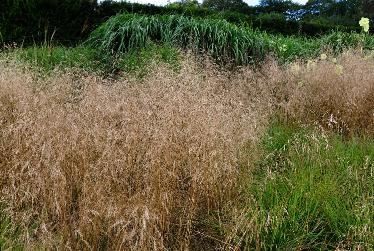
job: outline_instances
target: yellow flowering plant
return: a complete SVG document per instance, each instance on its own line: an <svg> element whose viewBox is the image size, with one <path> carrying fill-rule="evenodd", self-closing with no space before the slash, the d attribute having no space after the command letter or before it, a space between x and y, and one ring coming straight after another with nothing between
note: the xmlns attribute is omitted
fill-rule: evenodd
<svg viewBox="0 0 374 251"><path fill-rule="evenodd" d="M362 17L360 21L359 20L359 25L362 27L364 32L368 33L369 32L370 24L370 20L367 18Z"/></svg>

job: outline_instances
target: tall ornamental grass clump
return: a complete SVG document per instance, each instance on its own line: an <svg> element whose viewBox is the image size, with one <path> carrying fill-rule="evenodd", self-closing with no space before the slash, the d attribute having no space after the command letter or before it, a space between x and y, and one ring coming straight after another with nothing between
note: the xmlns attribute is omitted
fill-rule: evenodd
<svg viewBox="0 0 374 251"><path fill-rule="evenodd" d="M362 55L358 52L354 53L344 52L341 57L336 59L326 55L326 59L313 62L311 61L305 65L299 65L295 64L291 67L288 79L287 96L287 103L285 109L288 119L297 121L304 124L318 124L321 128L330 129L348 135L374 135L374 51L369 55Z"/></svg>
<svg viewBox="0 0 374 251"><path fill-rule="evenodd" d="M236 63L245 64L257 61L265 57L268 45L267 40L264 33L253 31L231 24L224 20L193 18L182 16L173 15L157 16L150 16L125 14L113 17L93 32L87 42L90 45L114 54L118 54L126 52L146 46L151 41L172 44L199 52L205 52L218 59L222 60L233 59Z"/></svg>
<svg viewBox="0 0 374 251"><path fill-rule="evenodd" d="M306 58L315 57L328 47L335 53L339 53L348 48L357 47L368 49L374 49L374 36L355 33L333 32L320 38L290 37L279 35L272 35L243 26L238 26L224 20L196 18L176 15L152 16L128 14L121 14L113 17L94 31L85 43L112 55L119 55L143 47L152 42L173 44L182 48L207 53L219 61L224 62L232 62L240 65L261 62L268 55L273 55L283 62L289 62L299 58Z"/></svg>
<svg viewBox="0 0 374 251"><path fill-rule="evenodd" d="M9 62L0 62L0 219L5 226L0 226L0 250L16 248L18 243L28 250L52 249L86 250L198 250L204 247L216 250L220 244L205 235L221 237L207 220L230 208L238 196L234 188L237 184L238 170L236 163L242 145L254 144L263 130L270 112L268 100L263 98L270 96L264 77L257 77L257 83L251 82L255 73L248 70L237 76L230 77L220 73L208 64L202 69L192 60L187 60L181 65L180 74L161 66L140 83L130 77L116 81L112 79L101 79L95 75L79 74L73 71L61 72L45 78L37 78L35 74Z"/></svg>

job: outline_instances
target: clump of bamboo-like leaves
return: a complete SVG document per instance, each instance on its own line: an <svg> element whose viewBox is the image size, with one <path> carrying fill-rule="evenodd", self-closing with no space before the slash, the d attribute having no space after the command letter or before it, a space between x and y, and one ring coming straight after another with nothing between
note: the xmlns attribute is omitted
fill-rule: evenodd
<svg viewBox="0 0 374 251"><path fill-rule="evenodd" d="M144 47L151 42L172 44L184 49L190 49L196 52L202 52L206 53L222 62L233 62L237 64L249 64L262 61L268 55L274 55L280 62L289 62L295 59L317 57L327 48L331 48L334 53L340 53L347 48L358 47L369 49L374 49L374 36L362 36L356 33L333 32L320 38L288 37L280 35L272 35L247 27L235 25L224 20L214 19L195 18L177 15L152 16L131 14L122 14L113 17L94 31L86 43L107 53L117 55Z"/></svg>
<svg viewBox="0 0 374 251"><path fill-rule="evenodd" d="M177 45L183 48L191 49L198 52L205 52L218 59L223 60L234 60L236 63L243 64L251 63L255 61L263 59L268 45L260 32L250 31L245 28L231 24L224 20L203 19L172 15L166 16L145 16L124 14L126 15L119 15L109 20L92 33L87 43L115 54L126 52L145 46L148 42L152 41Z"/></svg>

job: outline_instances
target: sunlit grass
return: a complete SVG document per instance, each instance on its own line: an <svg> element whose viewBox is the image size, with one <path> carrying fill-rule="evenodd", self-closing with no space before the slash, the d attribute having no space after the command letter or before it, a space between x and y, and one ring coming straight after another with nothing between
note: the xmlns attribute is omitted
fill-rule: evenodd
<svg viewBox="0 0 374 251"><path fill-rule="evenodd" d="M256 247L263 249L279 250L290 249L327 250L346 249L361 249L370 250L373 246L374 223L373 219L374 211L373 201L374 191L374 139L354 138L347 140L338 135L325 135L320 132L285 123L276 122L270 128L262 143L263 155L253 172L254 177L247 191L249 200L248 204L239 224L251 222L248 226L243 225L237 226L238 232L244 235L238 234L232 239L237 240L236 245L246 250Z"/></svg>

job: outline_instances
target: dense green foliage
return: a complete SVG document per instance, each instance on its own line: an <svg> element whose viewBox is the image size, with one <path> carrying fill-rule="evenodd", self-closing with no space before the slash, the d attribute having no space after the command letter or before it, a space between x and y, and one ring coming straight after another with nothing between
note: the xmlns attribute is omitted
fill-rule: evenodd
<svg viewBox="0 0 374 251"><path fill-rule="evenodd" d="M270 11L264 7L248 7L240 11L230 8L211 7L208 1L200 7L192 5L170 4L165 7L161 7L149 5L122 3L103 2L99 8L100 15L109 17L119 13L131 13L155 15L177 14L181 14L192 17L200 17L218 19L222 19L235 24L244 24L253 28L258 28L273 33L278 33L286 35L304 35L313 36L325 33L337 29L344 31L359 31L356 21L351 19L348 23L346 20L340 20L318 17L296 20L292 17L282 12L274 12ZM222 3L214 3L222 5L229 4L222 0Z"/></svg>
<svg viewBox="0 0 374 251"><path fill-rule="evenodd" d="M243 0L205 0L204 2L203 0L202 6L207 8L210 9L220 11L224 11L228 10L241 12L245 12L249 7Z"/></svg>
<svg viewBox="0 0 374 251"><path fill-rule="evenodd" d="M353 0L336 1L326 0L310 1L305 5L300 5L288 0L270 0L262 1L260 6L249 6L240 0L206 0L199 6L196 1L183 1L169 4L163 7L122 2L121 3L108 0L101 3L98 7L98 11L99 15L108 17L120 13L129 13L148 14L152 15L179 14L196 17L211 17L222 18L230 22L243 22L254 28L259 28L284 34L297 34L314 35L326 33L334 29L338 29L344 31L354 31L358 29L357 22L362 16L372 17L372 12L373 4L366 0L359 1ZM273 14L283 17L287 29L279 30L272 29L272 26L278 25L279 19L272 20L272 22L262 22L263 16L268 18L268 14Z"/></svg>
<svg viewBox="0 0 374 251"><path fill-rule="evenodd" d="M79 40L83 37L87 36L91 30L90 28L95 22L95 16L91 15L95 11L96 2L91 0L64 0L60 1L54 0L4 0L0 2L0 29L1 39L5 42L37 42L42 41L57 40L62 42L69 43Z"/></svg>
<svg viewBox="0 0 374 251"><path fill-rule="evenodd" d="M102 51L115 55L119 55L145 46L151 42L172 44L185 49L191 49L197 52L205 52L220 61L238 64L247 64L259 62L269 55L275 55L280 61L287 62L300 58L317 57L323 49L330 48L337 53L341 52L344 48L361 46L368 49L374 49L374 37L356 33L334 32L320 38L309 39L304 37L285 37L281 35L270 35L266 33L254 30L245 26L238 26L223 20L214 19L191 18L184 16L173 15L155 16L123 14L111 18L91 34L87 44Z"/></svg>
<svg viewBox="0 0 374 251"><path fill-rule="evenodd" d="M275 56L279 61L284 63L291 62L297 59L312 59L320 56L326 49L333 53L339 54L345 49L358 47L372 50L374 46L374 37L360 33L332 32L318 38L309 38L301 36L287 36L271 34L253 29L245 25L236 25L219 18L215 19L198 18L176 15L152 15L122 14L113 17L95 30L84 44L74 47L54 46L47 42L40 46L34 46L17 49L13 49L20 60L25 61L34 68L46 72L50 72L57 68L78 68L111 75L123 72L135 72L139 75L144 75L150 66L148 62L155 58L172 66L173 69L178 69L178 58L179 53L175 48L190 49L197 53L207 53L221 63L231 65L241 65L258 63L262 61L268 56Z"/></svg>
<svg viewBox="0 0 374 251"><path fill-rule="evenodd" d="M262 143L264 154L254 172L255 179L248 189L251 199L246 217L248 222L254 222L256 229L241 229L248 234L243 237L242 248L255 246L265 250L303 249L314 250L334 250L339 247L359 247L369 251L373 245L374 224L373 220L374 208L372 201L374 194L373 160L374 152L374 143L372 139L355 138L347 140L335 135L324 135L320 133L281 123L276 123L271 126L269 131ZM251 231L262 233L256 238L251 235Z"/></svg>
<svg viewBox="0 0 374 251"><path fill-rule="evenodd" d="M173 3L164 7L125 2L105 1L98 3L94 0L81 0L77 1L69 0L56 1L38 0L5 0L0 2L0 41L7 43L13 42L30 44L53 40L61 43L70 45L86 39L90 32L113 15L120 13L134 13L152 15L170 15L181 14L186 16L222 19L235 24L242 24L272 33L279 33L285 35L301 35L314 36L330 32L332 30L338 30L347 32L359 30L357 22L361 15L370 15L359 9L361 5L345 4L339 1L338 7L327 4L318 5L310 3L304 6L294 4L288 1L272 4L265 4L261 6L251 7L240 1L207 1L200 6L195 2L184 1L180 3ZM370 4L366 4L364 9L370 9ZM222 7L230 4L230 8ZM325 8L320 10L320 5Z"/></svg>

